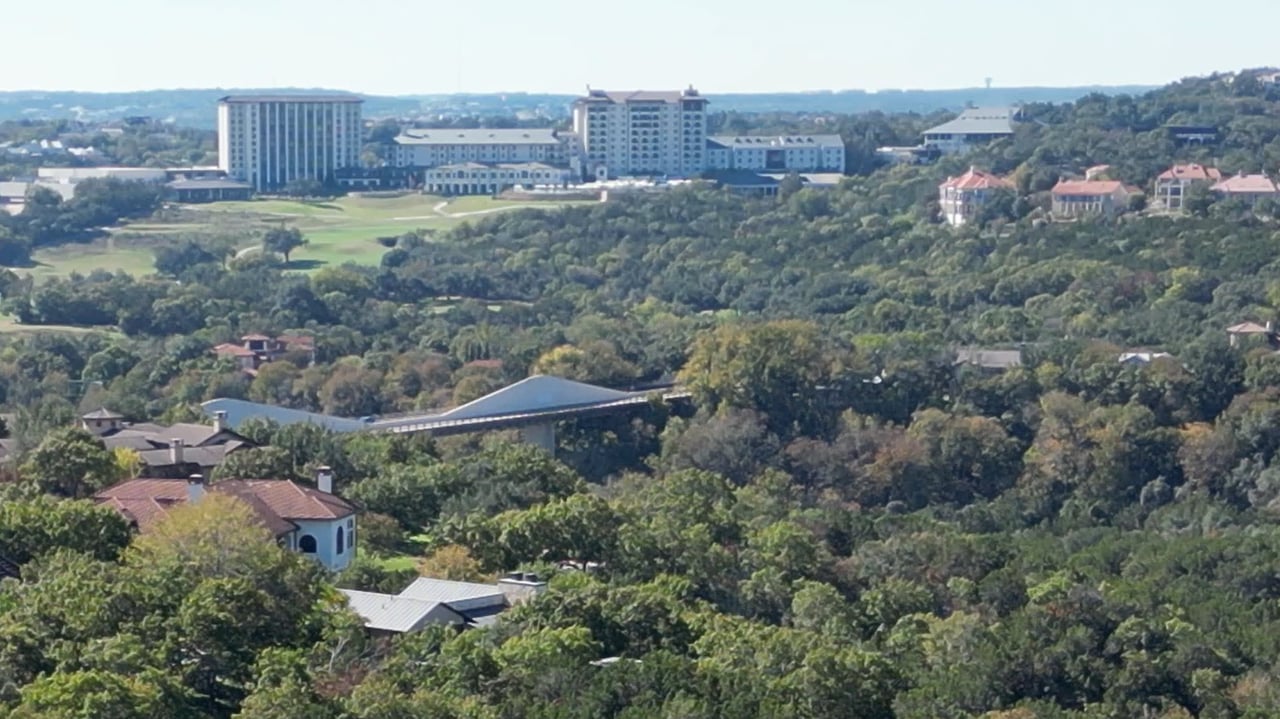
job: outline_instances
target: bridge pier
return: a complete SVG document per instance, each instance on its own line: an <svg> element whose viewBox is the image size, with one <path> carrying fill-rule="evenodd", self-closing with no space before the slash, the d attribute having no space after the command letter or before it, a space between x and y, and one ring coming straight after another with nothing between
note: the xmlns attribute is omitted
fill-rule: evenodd
<svg viewBox="0 0 1280 719"><path fill-rule="evenodd" d="M520 428L520 434L521 440L545 450L554 455L556 447L555 430L554 423L549 422L539 424L527 425Z"/></svg>

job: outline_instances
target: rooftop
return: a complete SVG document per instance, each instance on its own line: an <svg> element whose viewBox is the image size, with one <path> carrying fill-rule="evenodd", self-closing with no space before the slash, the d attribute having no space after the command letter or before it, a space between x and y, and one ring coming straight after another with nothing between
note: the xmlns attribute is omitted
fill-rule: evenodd
<svg viewBox="0 0 1280 719"><path fill-rule="evenodd" d="M301 486L290 480L232 479L207 485L207 491L228 494L244 501L252 508L262 524L278 536L296 528L293 521L338 519L353 514L356 507L341 498L310 487ZM94 496L98 501L116 508L136 523L141 531L145 531L166 516L170 508L187 502L189 497L188 479L148 479L140 478L126 481L103 490Z"/></svg>
<svg viewBox="0 0 1280 719"><path fill-rule="evenodd" d="M339 589L347 597L350 608L365 621L365 626L371 629L401 633L413 631L434 619L440 623L461 624L465 621L463 617L443 603L419 600L400 596L344 589Z"/></svg>
<svg viewBox="0 0 1280 719"><path fill-rule="evenodd" d="M975 167L971 167L968 171L958 177L950 177L940 185L940 189L975 190L1001 188L1012 188L1014 183L987 172L979 170Z"/></svg>
<svg viewBox="0 0 1280 719"><path fill-rule="evenodd" d="M248 190L253 188L250 184L232 180L218 179L208 180L177 180L167 183L167 187L176 190Z"/></svg>
<svg viewBox="0 0 1280 719"><path fill-rule="evenodd" d="M1128 190L1120 181L1098 180L1065 180L1059 182L1052 190L1052 194L1058 196L1092 196L1109 195L1121 190Z"/></svg>
<svg viewBox="0 0 1280 719"><path fill-rule="evenodd" d="M1260 174L1250 175L1240 174L1221 180L1212 187L1213 191L1229 194L1261 194L1274 195L1280 191L1275 183L1265 175Z"/></svg>
<svg viewBox="0 0 1280 719"><path fill-rule="evenodd" d="M557 144L559 140L555 130L551 128L531 129L407 129L394 139L396 143L402 145L489 145L498 144L521 145Z"/></svg>
<svg viewBox="0 0 1280 719"><path fill-rule="evenodd" d="M708 145L718 145L728 148L750 147L767 148L786 148L803 147L826 148L844 148L844 143L840 135L828 134L826 135L784 136L744 136L722 135L711 136L707 138Z"/></svg>
<svg viewBox="0 0 1280 719"><path fill-rule="evenodd" d="M992 369L1006 369L1022 365L1022 354L1020 350L966 349L957 349L955 364L965 364Z"/></svg>
<svg viewBox="0 0 1280 719"><path fill-rule="evenodd" d="M643 90L627 91L589 90L588 95L578 98L578 102L607 102L617 104L633 102L652 102L675 103L685 99L702 99L695 89L691 88L683 91L647 91Z"/></svg>
<svg viewBox="0 0 1280 719"><path fill-rule="evenodd" d="M1014 119L1018 112L1016 108L1003 107L1005 108L966 108L955 119L925 131L926 135L940 134L979 135L987 135L1014 134Z"/></svg>
<svg viewBox="0 0 1280 719"><path fill-rule="evenodd" d="M1204 166L1199 164L1183 164L1174 166L1160 174L1157 179L1164 180L1178 179L1183 180L1215 181L1221 179L1222 175L1218 168Z"/></svg>
<svg viewBox="0 0 1280 719"><path fill-rule="evenodd" d="M338 93L330 94L295 94L284 93L280 94L250 94L230 95L220 98L217 102L226 104L291 102L302 103L363 103L363 99L355 95Z"/></svg>
<svg viewBox="0 0 1280 719"><path fill-rule="evenodd" d="M452 604L464 604L483 599L487 603L505 602L505 595L497 585L446 580L424 577L420 577L400 593L399 597L428 602L442 602Z"/></svg>

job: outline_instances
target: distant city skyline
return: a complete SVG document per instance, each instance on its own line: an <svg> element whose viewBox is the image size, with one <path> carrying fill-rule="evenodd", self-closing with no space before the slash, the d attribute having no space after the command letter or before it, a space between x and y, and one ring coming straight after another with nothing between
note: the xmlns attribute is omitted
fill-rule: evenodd
<svg viewBox="0 0 1280 719"><path fill-rule="evenodd" d="M5 50L15 71L0 76L0 90L71 90L103 92L185 88L324 87L377 95L518 92L574 94L587 88L682 88L692 84L706 93L979 88L989 76L995 86L1162 85L1182 77L1280 64L1271 34L1280 13L1275 0L1239 0L1225 13L1191 0L1163 0L1157 13L1146 3L1076 0L1064 14L1043 3L996 0L966 7L951 0L920 0L910 5L872 0L814 0L794 8L760 0L652 0L642 5L585 6L560 0L491 0L481 3L410 3L370 0L354 5L325 0L128 0L127 7L95 0L63 0L55 16L37 2L5 8Z"/></svg>

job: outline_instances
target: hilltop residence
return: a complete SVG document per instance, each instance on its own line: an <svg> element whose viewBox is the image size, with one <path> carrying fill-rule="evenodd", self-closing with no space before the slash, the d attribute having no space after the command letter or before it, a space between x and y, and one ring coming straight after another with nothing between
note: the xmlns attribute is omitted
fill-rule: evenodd
<svg viewBox="0 0 1280 719"><path fill-rule="evenodd" d="M1197 164L1186 164L1184 165L1175 165L1158 176L1155 182L1153 204L1158 207L1173 211L1182 211L1184 198L1190 188L1197 183L1209 186L1221 180L1223 175L1217 168L1207 167Z"/></svg>
<svg viewBox="0 0 1280 719"><path fill-rule="evenodd" d="M1263 174L1248 175L1239 174L1223 179L1212 186L1211 190L1224 199L1235 199L1242 200L1251 206L1263 199L1275 199L1280 198L1280 191L1275 182Z"/></svg>
<svg viewBox="0 0 1280 719"><path fill-rule="evenodd" d="M246 503L252 510L260 524L267 529L282 547L310 556L332 571L340 571L348 566L356 553L356 506L333 494L333 475L326 466L317 471L317 487L302 486L290 480L248 479L231 479L210 484L198 476L187 479L132 479L110 487L95 495L95 500L120 512L139 532L146 533L169 514L170 509L187 503L197 503L210 492L232 496Z"/></svg>
<svg viewBox="0 0 1280 719"><path fill-rule="evenodd" d="M979 214L983 206L998 192L1002 190L1012 191L1014 187L1013 183L989 173L971 167L967 172L957 177L950 177L939 186L939 203L943 220L948 224L954 226L962 226L974 220Z"/></svg>
<svg viewBox="0 0 1280 719"><path fill-rule="evenodd" d="M986 143L994 140L1012 136L1015 130L1015 124L1020 118L1020 109L1011 107L1002 108L966 108L955 119L925 131L924 136L924 146L938 150L945 154L966 151L971 145Z"/></svg>
<svg viewBox="0 0 1280 719"><path fill-rule="evenodd" d="M1112 217L1128 209L1129 199L1138 190L1124 186L1122 182L1099 180L1065 180L1059 182L1051 191L1052 200L1051 212L1054 217L1060 219L1077 219L1090 216Z"/></svg>
<svg viewBox="0 0 1280 719"><path fill-rule="evenodd" d="M429 625L441 624L462 628L489 626L497 621L498 616L512 606L544 592L548 586L534 574L512 573L493 584L453 581L423 577L416 580L397 595L342 589L353 611L364 619L366 628L376 633L399 634L417 631Z"/></svg>
<svg viewBox="0 0 1280 719"><path fill-rule="evenodd" d="M227 456L237 451L258 446L253 441L231 430L226 423L226 412L215 413L213 425L182 423L167 426L148 423L127 423L121 414L102 408L81 416L80 427L97 437L109 451L121 448L135 450L142 462L139 475L146 478L161 478L184 479L193 475L210 476L212 469L223 462Z"/></svg>

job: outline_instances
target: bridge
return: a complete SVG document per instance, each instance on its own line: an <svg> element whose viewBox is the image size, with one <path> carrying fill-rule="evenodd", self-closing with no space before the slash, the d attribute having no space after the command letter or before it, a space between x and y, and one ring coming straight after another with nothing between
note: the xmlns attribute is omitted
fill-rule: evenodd
<svg viewBox="0 0 1280 719"><path fill-rule="evenodd" d="M545 375L535 375L453 409L433 414L415 414L391 417L345 418L235 399L213 399L202 404L203 411L212 417L222 412L228 426L234 428L252 418L268 419L279 424L311 423L336 432L368 431L400 434L426 433L437 437L500 429L518 429L523 440L553 452L555 448L555 423L569 419L631 412L659 401L668 404L689 401L690 392L675 388L647 391L616 390Z"/></svg>

